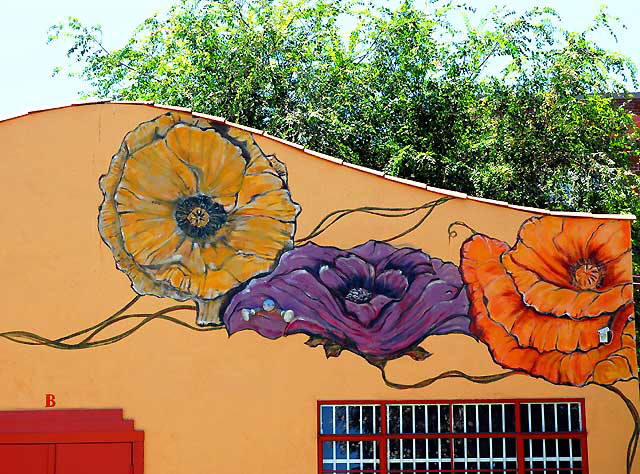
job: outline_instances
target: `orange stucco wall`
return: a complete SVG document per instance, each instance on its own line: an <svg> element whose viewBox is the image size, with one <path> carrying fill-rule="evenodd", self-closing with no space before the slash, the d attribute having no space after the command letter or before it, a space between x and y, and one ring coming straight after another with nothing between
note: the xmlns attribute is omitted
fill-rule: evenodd
<svg viewBox="0 0 640 474"><path fill-rule="evenodd" d="M598 385L581 388L558 386L527 376L516 376L484 386L461 380L442 380L427 388L401 391L385 387L377 370L350 352L327 361L321 348L311 349L303 344L307 337L300 335L269 341L248 330L229 337L223 331L196 333L157 320L120 343L86 350L65 351L0 341L0 410L42 408L47 393L55 393L59 408L122 408L146 434L145 472L152 474L195 473L310 473L316 470L316 400L332 399L449 399L563 397L586 397L590 472L594 474L625 473L625 454L634 424L621 400ZM96 216L102 197L97 183L126 133L139 123L161 114L163 110L145 105L99 104L41 112L0 123L1 156L0 219L0 331L19 329L55 338L100 321L133 297L127 276L115 269L113 256L98 234ZM363 206L410 207L440 197L434 193L320 159L268 138L256 137L265 153L274 153L288 165L291 195L303 208L298 220L298 235L306 234L325 214L336 209ZM458 219L491 236L513 244L520 224L534 213L459 198L436 208L427 224L394 244L420 248L432 255L457 264L462 237L450 240L446 228ZM453 368L472 374L492 374L504 370L494 363L485 345L464 335L432 336L422 345L434 355L421 363L405 358L389 363L389 376L395 381L411 383ZM405 230L410 220L355 216L338 223L315 241L346 248L374 238L381 239ZM142 310L161 309L168 301L148 296L139 303ZM617 384L633 401L639 401L637 380ZM640 473L640 462L636 462L633 473Z"/></svg>

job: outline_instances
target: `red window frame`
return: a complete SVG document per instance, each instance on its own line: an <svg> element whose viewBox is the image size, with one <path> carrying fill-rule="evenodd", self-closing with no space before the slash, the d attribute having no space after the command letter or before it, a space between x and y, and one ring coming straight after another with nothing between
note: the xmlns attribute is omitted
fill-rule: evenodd
<svg viewBox="0 0 640 474"><path fill-rule="evenodd" d="M387 440L392 439L451 439L451 469L441 469L441 473L450 473L454 474L460 470L454 469L454 454L453 439L486 438L515 438L516 442L517 464L517 474L526 474L530 472L537 472L544 473L543 469L525 468L525 452L524 441L532 439L579 439L581 446L582 467L573 469L581 469L583 474L589 474L587 443L586 404L584 398L529 398L525 399L504 399L408 400L321 400L317 401L317 474L323 474L323 456L322 447L324 441L371 441L378 442L379 450L379 470L374 472L378 474L388 474L387 459ZM449 405L449 433L419 434L405 434L387 433L387 405L399 405L419 404L432 404ZM463 404L515 404L515 433L454 433L453 426L453 406ZM321 434L321 408L325 405L380 405L380 433L375 435L346 434L342 435L327 435ZM522 431L522 426L520 405L528 403L579 403L581 410L581 431L532 433ZM467 470L468 474L487 472L482 470ZM361 470L345 471L343 474L365 472ZM553 470L557 468L547 468Z"/></svg>

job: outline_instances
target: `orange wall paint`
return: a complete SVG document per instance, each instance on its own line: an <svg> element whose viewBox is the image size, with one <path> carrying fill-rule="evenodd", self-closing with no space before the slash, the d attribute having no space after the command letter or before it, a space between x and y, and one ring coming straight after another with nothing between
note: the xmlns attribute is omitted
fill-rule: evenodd
<svg viewBox="0 0 640 474"><path fill-rule="evenodd" d="M0 410L42 408L46 393L55 393L59 408L122 408L146 434L146 472L150 474L197 473L237 474L249 472L308 473L316 471L316 401L331 399L418 399L570 397L586 397L590 469L592 474L623 474L627 444L633 423L622 401L600 386L577 388L552 385L539 379L519 375L485 386L459 380L442 380L425 389L399 391L384 386L377 369L347 351L338 358L327 360L321 348L311 349L303 344L307 337L298 335L272 341L246 331L229 338L223 331L194 333L157 320L118 344L86 350L66 351L18 345L0 339L0 356L3 384L0 394ZM0 331L20 329L54 338L99 322L133 297L127 277L115 268L112 254L98 235L96 216L102 197L97 184L126 132L164 112L159 108L140 105L97 104L42 112L0 123L1 162L0 255L2 274ZM321 159L265 137L255 137L265 153L274 153L288 165L292 198L302 206L297 236L306 234L328 211L359 206L414 206L441 196ZM439 207L422 227L394 244L420 248L429 254L459 264L459 248L466 234L449 241L447 226L459 219L482 232L513 244L520 224L534 213L458 198ZM405 358L389 363L389 376L395 381L411 383L453 368L480 375L504 371L493 362L485 345L465 336L431 336L422 345L434 355L421 363ZM373 238L382 239L406 229L410 219L377 219L351 216L322 235L316 243L347 248ZM152 311L170 305L169 301L147 296L140 301L141 309ZM616 385L638 403L637 380ZM636 461L633 473L640 473L640 461Z"/></svg>

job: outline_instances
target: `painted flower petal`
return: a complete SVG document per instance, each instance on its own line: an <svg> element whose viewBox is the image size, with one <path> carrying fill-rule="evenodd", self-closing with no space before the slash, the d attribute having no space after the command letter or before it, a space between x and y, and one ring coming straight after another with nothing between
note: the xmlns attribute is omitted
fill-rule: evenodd
<svg viewBox="0 0 640 474"><path fill-rule="evenodd" d="M195 175L166 145L164 141L156 141L142 148L128 158L118 187L126 189L135 195L158 201L171 202L180 197L188 196L196 192L197 186Z"/></svg>
<svg viewBox="0 0 640 474"><path fill-rule="evenodd" d="M346 257L340 256L335 259L334 264L337 271L344 275L346 279L354 285L354 288L364 288L368 289L373 288L375 277L375 269L371 264L359 257L354 255Z"/></svg>
<svg viewBox="0 0 640 474"><path fill-rule="evenodd" d="M273 261L282 250L284 245L288 245L293 231L293 223L284 223L278 220L265 217L256 217L230 216L225 227L220 231L224 232L221 236L228 246L243 253L256 255Z"/></svg>
<svg viewBox="0 0 640 474"><path fill-rule="evenodd" d="M125 247L132 257L142 265L150 264L153 261L153 254L159 250L165 243L173 238L177 232L177 226L173 218L157 217L150 216L146 218L142 215L138 213L128 213L120 216L121 231L125 241Z"/></svg>
<svg viewBox="0 0 640 474"><path fill-rule="evenodd" d="M153 198L138 195L125 188L119 188L116 193L115 200L118 207L119 215L135 213L145 217L160 217L169 219L173 219L174 207L171 202L154 200Z"/></svg>
<svg viewBox="0 0 640 474"><path fill-rule="evenodd" d="M321 282L334 293L346 295L349 290L348 286L349 282L348 278L333 266L325 265L320 267L318 272Z"/></svg>
<svg viewBox="0 0 640 474"><path fill-rule="evenodd" d="M386 243L372 240L348 250L350 253L366 260L370 263L375 266L381 261L398 250L396 247Z"/></svg>
<svg viewBox="0 0 640 474"><path fill-rule="evenodd" d="M217 198L234 196L239 192L244 179L244 173L246 162L239 147L232 144L213 129L203 130L196 127L178 124L167 133L166 142L169 148L188 166L193 170L198 179L198 192Z"/></svg>
<svg viewBox="0 0 640 474"><path fill-rule="evenodd" d="M291 201L288 190L283 189L278 189L259 194L255 194L250 201L243 205L239 205L232 213L236 216L251 216L266 217L279 220L283 222L293 222L299 210Z"/></svg>
<svg viewBox="0 0 640 474"><path fill-rule="evenodd" d="M394 299L402 298L406 292L409 286L409 282L401 270L397 269L393 269L389 270L385 270L376 277L375 282L375 289L376 293L384 294Z"/></svg>
<svg viewBox="0 0 640 474"><path fill-rule="evenodd" d="M361 304L346 300L344 302L346 309L348 315L352 316L360 322L363 326L368 327L379 317L385 305L387 305L391 300L390 298L384 295L378 294L372 298L369 302Z"/></svg>

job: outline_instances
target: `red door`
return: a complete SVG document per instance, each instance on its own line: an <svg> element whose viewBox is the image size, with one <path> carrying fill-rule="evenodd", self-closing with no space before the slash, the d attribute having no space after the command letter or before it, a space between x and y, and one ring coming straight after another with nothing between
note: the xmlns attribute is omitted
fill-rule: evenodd
<svg viewBox="0 0 640 474"><path fill-rule="evenodd" d="M55 474L132 474L132 443L88 443L86 444L60 444L56 446L55 469Z"/></svg>
<svg viewBox="0 0 640 474"><path fill-rule="evenodd" d="M0 472L3 474L50 474L49 463L54 460L50 458L50 445L44 444L17 444L13 445L0 445Z"/></svg>
<svg viewBox="0 0 640 474"><path fill-rule="evenodd" d="M122 410L47 410L45 411L24 411L0 412L0 474L143 474L143 451L144 433L134 429L133 421L123 419Z"/></svg>

